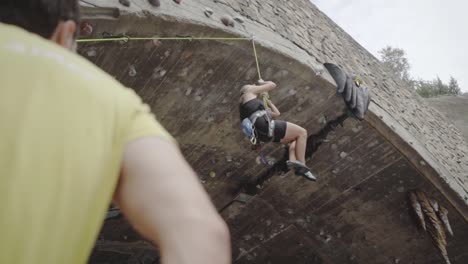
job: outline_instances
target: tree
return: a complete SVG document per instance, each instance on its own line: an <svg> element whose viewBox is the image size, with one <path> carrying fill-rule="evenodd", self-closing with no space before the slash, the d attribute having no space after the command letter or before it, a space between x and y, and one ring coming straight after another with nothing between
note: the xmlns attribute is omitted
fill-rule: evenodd
<svg viewBox="0 0 468 264"><path fill-rule="evenodd" d="M448 85L444 83L438 76L437 78L431 81L421 80L415 81L415 88L417 93L421 96L426 98L438 96L443 95L458 95L462 93L455 78L451 77Z"/></svg>
<svg viewBox="0 0 468 264"><path fill-rule="evenodd" d="M442 95L461 95L461 90L456 79L451 77L448 85L446 84L438 77L432 80L424 80L420 79L416 81L412 79L409 72L410 68L410 65L406 56L406 52L402 49L387 46L378 52L381 57L381 61L386 69L392 74L406 83L409 87L414 88L419 95L423 97L432 97Z"/></svg>
<svg viewBox="0 0 468 264"><path fill-rule="evenodd" d="M449 81L448 90L449 94L455 94L457 95L461 94L461 90L456 79L455 78L451 76Z"/></svg>
<svg viewBox="0 0 468 264"><path fill-rule="evenodd" d="M387 46L378 52L381 57L381 61L386 69L391 73L412 86L413 82L411 78L409 73L410 65L406 56L406 52L402 49L396 48L390 47L392 46Z"/></svg>

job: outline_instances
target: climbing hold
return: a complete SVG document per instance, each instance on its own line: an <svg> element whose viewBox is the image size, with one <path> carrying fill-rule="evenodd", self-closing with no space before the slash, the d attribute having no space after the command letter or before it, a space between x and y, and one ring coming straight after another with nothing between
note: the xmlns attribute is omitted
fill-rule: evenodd
<svg viewBox="0 0 468 264"><path fill-rule="evenodd" d="M127 7L129 7L131 3L130 4L130 0L119 0L119 3Z"/></svg>
<svg viewBox="0 0 468 264"><path fill-rule="evenodd" d="M208 18L212 16L214 12L211 8L205 8L205 9L204 13L206 17L207 16Z"/></svg>
<svg viewBox="0 0 468 264"><path fill-rule="evenodd" d="M130 77L132 77L136 76L137 72L134 66L132 64L129 68L129 72L128 73Z"/></svg>
<svg viewBox="0 0 468 264"><path fill-rule="evenodd" d="M157 48L161 46L162 44L162 42L161 41L157 39L153 39L152 42L153 45L155 45L153 46Z"/></svg>
<svg viewBox="0 0 468 264"><path fill-rule="evenodd" d="M234 21L230 16L224 15L226 16L222 16L221 19L222 23L226 26L234 27Z"/></svg>
<svg viewBox="0 0 468 264"><path fill-rule="evenodd" d="M213 171L209 171L211 172L209 174L211 178L214 178L216 175L217 174Z"/></svg>
<svg viewBox="0 0 468 264"><path fill-rule="evenodd" d="M181 0L174 0L174 3L175 1L178 5L179 4L183 1Z"/></svg>
<svg viewBox="0 0 468 264"><path fill-rule="evenodd" d="M148 2L152 5L156 7L159 7L160 5L160 1L158 0L148 0Z"/></svg>
<svg viewBox="0 0 468 264"><path fill-rule="evenodd" d="M88 50L86 53L87 56L90 57L95 57L97 55L97 51L93 48L93 49Z"/></svg>
<svg viewBox="0 0 468 264"><path fill-rule="evenodd" d="M241 24L244 23L244 20L242 16L238 16L234 17L234 20L239 23Z"/></svg>
<svg viewBox="0 0 468 264"><path fill-rule="evenodd" d="M201 101L202 99L202 97L198 95L196 96L195 97L195 101Z"/></svg>
<svg viewBox="0 0 468 264"><path fill-rule="evenodd" d="M93 31L93 27L88 22L84 21L80 23L80 36L89 36L91 35Z"/></svg>
<svg viewBox="0 0 468 264"><path fill-rule="evenodd" d="M158 67L154 68L152 76L153 79L157 79L163 77L166 73L167 71L165 70L161 67Z"/></svg>
<svg viewBox="0 0 468 264"><path fill-rule="evenodd" d="M191 94L193 88L191 87L189 87L186 92L185 95L188 96Z"/></svg>
<svg viewBox="0 0 468 264"><path fill-rule="evenodd" d="M288 93L291 97L292 96L296 94L298 92L296 90L292 89L290 89Z"/></svg>
<svg viewBox="0 0 468 264"><path fill-rule="evenodd" d="M340 155L341 158L343 158L347 157L348 154L345 152L341 152Z"/></svg>

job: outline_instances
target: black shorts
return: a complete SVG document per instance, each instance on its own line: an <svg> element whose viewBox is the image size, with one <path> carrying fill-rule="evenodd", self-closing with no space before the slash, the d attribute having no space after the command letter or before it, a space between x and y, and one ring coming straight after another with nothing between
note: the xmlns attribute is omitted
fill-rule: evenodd
<svg viewBox="0 0 468 264"><path fill-rule="evenodd" d="M269 127L267 119L263 117L259 118L258 118L255 124L255 128L258 136L258 139L262 142L279 142L284 138L286 133L287 123L286 121L278 120L274 120L275 124L273 139L269 137L268 136Z"/></svg>

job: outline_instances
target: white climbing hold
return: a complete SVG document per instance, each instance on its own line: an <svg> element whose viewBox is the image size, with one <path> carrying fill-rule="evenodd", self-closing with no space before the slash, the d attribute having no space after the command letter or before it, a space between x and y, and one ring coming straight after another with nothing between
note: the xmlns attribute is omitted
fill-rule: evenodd
<svg viewBox="0 0 468 264"><path fill-rule="evenodd" d="M152 76L153 79L157 79L162 77L168 72L161 67L157 67L155 68L154 68Z"/></svg>
<svg viewBox="0 0 468 264"><path fill-rule="evenodd" d="M347 157L348 154L345 152L341 152L340 155L341 158L343 158Z"/></svg>
<svg viewBox="0 0 468 264"><path fill-rule="evenodd" d="M86 54L88 57L95 57L97 55L97 51L95 49L91 49L87 51Z"/></svg>
<svg viewBox="0 0 468 264"><path fill-rule="evenodd" d="M212 16L214 12L211 8L205 8L205 9L204 13L206 17L207 16L208 18Z"/></svg>
<svg viewBox="0 0 468 264"><path fill-rule="evenodd" d="M191 87L189 87L186 92L185 95L188 96L191 94L193 88Z"/></svg>
<svg viewBox="0 0 468 264"><path fill-rule="evenodd" d="M195 101L201 101L202 99L202 97L198 95L196 96L195 97Z"/></svg>
<svg viewBox="0 0 468 264"><path fill-rule="evenodd" d="M129 68L129 69L128 73L130 77L132 77L136 76L137 72L134 66L132 64Z"/></svg>
<svg viewBox="0 0 468 264"><path fill-rule="evenodd" d="M288 92L289 95L292 96L298 93L297 92L295 89L290 89Z"/></svg>
<svg viewBox="0 0 468 264"><path fill-rule="evenodd" d="M161 46L162 44L162 42L158 39L154 39L153 38L152 43L154 46L155 47L157 48ZM152 36L155 38L157 38L157 36Z"/></svg>

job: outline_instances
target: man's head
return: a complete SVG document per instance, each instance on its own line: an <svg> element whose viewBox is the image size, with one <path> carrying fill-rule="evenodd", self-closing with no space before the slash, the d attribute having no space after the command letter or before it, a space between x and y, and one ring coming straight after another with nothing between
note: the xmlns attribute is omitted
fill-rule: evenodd
<svg viewBox="0 0 468 264"><path fill-rule="evenodd" d="M78 34L79 12L78 0L2 0L0 3L0 22L18 26L26 30L51 40L64 47L73 50L75 46L75 38Z"/></svg>

